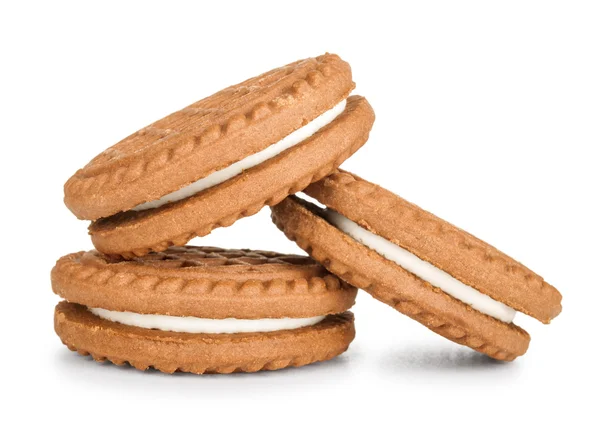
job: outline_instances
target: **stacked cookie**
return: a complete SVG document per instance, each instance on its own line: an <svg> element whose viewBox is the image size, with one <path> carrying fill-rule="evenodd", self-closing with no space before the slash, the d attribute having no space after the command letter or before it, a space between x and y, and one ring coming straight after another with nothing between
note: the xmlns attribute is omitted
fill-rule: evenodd
<svg viewBox="0 0 600 443"><path fill-rule="evenodd" d="M367 141L375 116L366 98L349 95L354 88L349 65L335 55L327 54L281 67L214 94L160 120L105 150L65 183L65 203L78 218L93 220L89 230L96 250L61 257L52 271L53 290L65 299L55 310L55 331L69 349L118 364L129 363L139 369L152 367L165 372L248 372L302 365L331 358L345 351L354 337L352 307L358 287L445 337L501 360L511 360L527 351L529 335L511 322L517 309L546 323L560 312L560 294L533 272L480 240L392 194L337 167ZM273 222L313 258L272 252L185 246L190 240L254 214L267 205L272 207ZM292 195L303 190L327 207L319 207Z"/></svg>

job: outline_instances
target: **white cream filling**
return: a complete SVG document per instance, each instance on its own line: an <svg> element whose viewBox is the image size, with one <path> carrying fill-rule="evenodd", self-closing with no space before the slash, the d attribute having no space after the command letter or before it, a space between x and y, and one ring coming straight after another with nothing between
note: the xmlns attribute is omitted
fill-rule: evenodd
<svg viewBox="0 0 600 443"><path fill-rule="evenodd" d="M515 317L516 311L456 279L444 271L423 260L401 247L367 230L340 214L328 208L324 216L329 222L354 239L434 286L438 287L451 296L469 305L474 309L506 323L511 323Z"/></svg>
<svg viewBox="0 0 600 443"><path fill-rule="evenodd" d="M87 308L90 312L104 319L122 324L149 329L157 329L165 331L193 333L199 333L218 334L222 333L229 334L251 332L266 332L295 329L314 325L323 320L326 316L318 316L307 318L277 318L255 319L238 319L234 318L218 319L212 319L192 317L178 317L174 316L113 311L100 308Z"/></svg>
<svg viewBox="0 0 600 443"><path fill-rule="evenodd" d="M330 123L342 113L346 106L346 99L339 103L302 127L296 130L277 142L260 151L192 183L178 190L164 196L156 200L141 204L133 208L134 211L140 211L159 207L171 202L178 201L191 196L201 191L224 182L240 174L245 170L258 165L274 157L284 151L302 142Z"/></svg>

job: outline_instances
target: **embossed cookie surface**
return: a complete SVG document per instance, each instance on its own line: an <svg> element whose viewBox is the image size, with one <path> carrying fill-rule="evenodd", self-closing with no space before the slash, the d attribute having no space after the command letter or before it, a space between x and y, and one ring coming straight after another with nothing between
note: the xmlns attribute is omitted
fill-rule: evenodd
<svg viewBox="0 0 600 443"><path fill-rule="evenodd" d="M479 290L482 295L547 323L561 311L560 294L540 277L519 263L482 241L387 191L356 176L343 171L339 171L308 187L305 192L358 225L363 229L412 254L419 260L433 265L463 285ZM326 220L327 212L296 197L290 197L272 209L273 222L291 239L332 272L351 284L364 289L378 299L390 305L441 335L498 359L511 360L526 352L530 339L527 333L510 322L502 321L478 310L425 280L347 234Z"/></svg>
<svg viewBox="0 0 600 443"><path fill-rule="evenodd" d="M327 175L365 143L374 120L374 112L363 97L348 97L354 86L349 65L335 55L327 55L295 62L228 88L168 116L131 135L99 155L65 183L65 203L78 218L98 220L90 229L96 248L108 254L119 254L127 257L163 250L170 245L184 245L191 237L204 235L216 227L229 225L241 217L252 215L265 205L277 203L286 196ZM270 149L276 149L272 157L265 153ZM227 173L232 168L238 168L237 173ZM266 155L264 159L255 159L257 155ZM171 222L162 227L166 218Z"/></svg>
<svg viewBox="0 0 600 443"><path fill-rule="evenodd" d="M341 281L308 257L280 254L266 251L226 250L218 248L185 246L173 248L130 261L112 259L95 251L70 254L60 259L52 271L52 286L54 291L66 300L58 305L55 312L55 330L65 345L84 354L90 354L97 360L109 360L117 364L128 362L140 369L153 367L165 372L183 371L199 373L212 372L254 371L302 365L331 358L345 351L354 337L353 315L347 311L354 303L356 289ZM242 328L240 332L188 332L184 328L199 327L206 323L211 327ZM283 327L272 327L273 322L282 322Z"/></svg>

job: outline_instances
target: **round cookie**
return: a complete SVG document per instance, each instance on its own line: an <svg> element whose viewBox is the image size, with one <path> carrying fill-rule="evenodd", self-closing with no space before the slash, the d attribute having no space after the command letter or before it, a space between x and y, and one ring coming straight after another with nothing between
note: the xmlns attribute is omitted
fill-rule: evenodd
<svg viewBox="0 0 600 443"><path fill-rule="evenodd" d="M70 254L58 260L51 274L53 291L66 300L59 303L55 311L55 330L65 345L83 355L91 354L98 361L108 360L116 364L128 363L139 369L153 367L163 372L223 373L246 372L303 365L332 358L345 351L354 337L354 318L348 310L354 303L357 289L336 278L310 258L264 251L233 250L205 247L183 246L169 249L130 261L114 259L95 251Z"/></svg>
<svg viewBox="0 0 600 443"><path fill-rule="evenodd" d="M526 352L530 339L528 333L511 322L517 310L546 323L561 312L561 295L557 290L527 268L486 243L394 194L341 169L303 191L329 208L323 209L293 195L271 209L273 221L288 237L340 278L368 292L377 299L418 321L444 337L500 360L512 360Z"/></svg>
<svg viewBox="0 0 600 443"><path fill-rule="evenodd" d="M336 55L327 55L298 61L228 88L168 116L131 135L99 155L65 183L65 203L77 217L96 221L89 227L93 242L97 249L107 254L131 257L144 255L150 251L161 251L172 245L183 245L196 236L204 236L217 227L230 225L240 218L254 214L266 205L273 205L331 172L365 143L374 120L373 110L365 99L359 96L347 97L354 87L350 66Z"/></svg>

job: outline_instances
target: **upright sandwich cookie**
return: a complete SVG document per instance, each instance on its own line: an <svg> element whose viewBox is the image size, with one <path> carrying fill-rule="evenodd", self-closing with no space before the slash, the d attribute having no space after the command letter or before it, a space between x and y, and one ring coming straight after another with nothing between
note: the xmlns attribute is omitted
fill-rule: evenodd
<svg viewBox="0 0 600 443"><path fill-rule="evenodd" d="M295 196L287 198L272 209L272 220L287 236L332 272L349 283L365 290L378 299L421 323L444 337L500 360L512 360L526 352L530 339L528 333L512 323L516 309L547 324L561 312L561 295L555 288L524 266L486 243L380 187L344 171L339 171L310 186L304 191L327 207L322 209Z"/></svg>
<svg viewBox="0 0 600 443"><path fill-rule="evenodd" d="M133 134L100 154L68 180L65 186L65 203L77 217L96 221L89 227L93 242L97 249L107 254L128 257L141 256L151 251L161 251L172 245L183 245L196 236L204 236L216 227L232 225L239 218L257 213L264 205L273 205L331 172L365 143L374 120L373 110L364 98L357 96L348 97L354 86L350 66L336 55L327 55L295 62L228 88L168 116Z"/></svg>
<svg viewBox="0 0 600 443"><path fill-rule="evenodd" d="M97 361L108 360L119 365L127 362L139 369L153 367L163 372L226 373L240 371L249 372L303 365L333 358L346 350L354 337L353 315L346 311L354 304L356 289L342 282L308 257L281 254L270 252L186 246L170 248L160 253L152 253L143 258L130 261L112 259L95 251L70 254L60 259L52 271L52 285L54 292L66 299L58 304L55 311L55 330L65 345L81 354L90 354Z"/></svg>

